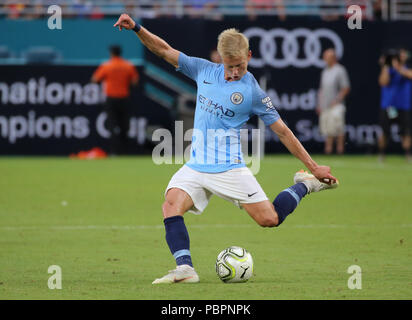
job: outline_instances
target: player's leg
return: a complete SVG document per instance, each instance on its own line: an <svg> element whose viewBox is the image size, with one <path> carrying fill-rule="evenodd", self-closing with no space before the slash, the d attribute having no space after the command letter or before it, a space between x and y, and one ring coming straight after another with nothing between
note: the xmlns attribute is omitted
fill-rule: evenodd
<svg viewBox="0 0 412 320"><path fill-rule="evenodd" d="M344 154L345 144L345 107L342 105L338 105L340 106L337 106L339 112L336 113L336 152L339 156Z"/></svg>
<svg viewBox="0 0 412 320"><path fill-rule="evenodd" d="M269 200L265 200L260 202L254 203L242 203L242 206L245 210L252 218L257 224L263 227L276 227L279 223L279 219L278 215L275 210L273 204Z"/></svg>
<svg viewBox="0 0 412 320"><path fill-rule="evenodd" d="M411 150L412 142L411 135L405 135L401 137L402 141L402 146L405 152L405 154L407 161L412 161Z"/></svg>
<svg viewBox="0 0 412 320"><path fill-rule="evenodd" d="M319 128L321 135L325 137L324 148L324 153L327 154L331 154L333 150L333 146L334 138L330 133L331 129L331 110L327 109L321 112L319 116Z"/></svg>
<svg viewBox="0 0 412 320"><path fill-rule="evenodd" d="M334 137L332 136L327 136L325 140L324 152L327 156L328 155L332 154L333 150L334 142Z"/></svg>
<svg viewBox="0 0 412 320"><path fill-rule="evenodd" d="M411 136L411 125L410 112L408 111L401 110L399 113L399 122L401 138L402 147L405 153L405 154L407 161L412 161L411 154L412 141Z"/></svg>
<svg viewBox="0 0 412 320"><path fill-rule="evenodd" d="M343 134L342 134L337 137L337 141L336 148L337 154L342 155L344 154L345 139L345 135Z"/></svg>
<svg viewBox="0 0 412 320"><path fill-rule="evenodd" d="M390 120L387 114L387 110L381 109L379 122L381 129L381 133L378 137L378 146L379 160L382 161L384 160L385 151L386 151L388 137L390 136Z"/></svg>
<svg viewBox="0 0 412 320"><path fill-rule="evenodd" d="M193 202L190 196L184 191L178 188L172 188L167 191L165 202L164 202L162 207L166 237L166 241L172 254L176 261L177 267L173 270L169 271L166 275L153 281L153 284L157 284L198 282L199 278L193 267L190 251L190 241L188 232L184 222L183 215L187 211L194 206Z"/></svg>
<svg viewBox="0 0 412 320"><path fill-rule="evenodd" d="M268 200L255 203L242 203L242 206L248 213L260 226L267 227L272 227L279 226L286 218L290 214L294 211L301 200L309 191L305 184L300 182L280 192L272 203Z"/></svg>
<svg viewBox="0 0 412 320"><path fill-rule="evenodd" d="M128 135L130 118L128 110L128 100L129 99L125 98L123 99L119 99L118 107L119 119L119 126L120 130L119 135L119 153L123 154L127 153L128 147L127 149Z"/></svg>
<svg viewBox="0 0 412 320"><path fill-rule="evenodd" d="M116 123L117 125L114 101L112 98L107 98L104 107L104 112L105 110L107 116L106 123L107 128L110 133L108 153L112 155L116 154L116 145L117 141L116 134Z"/></svg>
<svg viewBox="0 0 412 320"><path fill-rule="evenodd" d="M379 161L383 161L384 160L385 152L387 144L387 138L385 134L385 133L382 132L379 136L378 139L378 145Z"/></svg>
<svg viewBox="0 0 412 320"><path fill-rule="evenodd" d="M196 214L200 214L207 206L211 194L206 191L199 183L201 180L201 173L195 171L184 165L172 178L166 189L165 200L162 207L166 236L166 241L172 254L176 261L177 267L162 278L157 279L152 283L173 283L198 282L199 278L193 267L190 250L190 241L188 232L184 222L183 216L185 212L190 211Z"/></svg>
<svg viewBox="0 0 412 320"><path fill-rule="evenodd" d="M264 227L270 227L279 226L286 218L290 214L294 211L300 202L307 194L337 187L338 183L331 185L326 184L321 182L312 175L302 170L295 174L294 180L295 184L279 193L271 204L268 200L255 203L242 203L243 207L254 220L260 225Z"/></svg>
<svg viewBox="0 0 412 320"><path fill-rule="evenodd" d="M184 191L178 188L172 188L167 191L165 202L164 202L162 207L166 236L166 240L170 250L176 261L176 265L189 265L193 268L190 252L190 241L188 232L184 222L183 214L195 205L194 204L190 196Z"/></svg>
<svg viewBox="0 0 412 320"><path fill-rule="evenodd" d="M300 201L306 194L314 189L311 184L308 184L302 180L308 179L312 179L313 175L307 176L299 181L292 186L282 191L275 199L272 204L252 173L247 167L243 168L233 169L226 172L215 174L210 174L205 176L205 186L213 193L222 198L232 202L237 205L244 208L248 213L260 226L267 227L272 227L280 225L290 213L294 211ZM321 183L315 178L320 185ZM319 187L316 191L320 191Z"/></svg>

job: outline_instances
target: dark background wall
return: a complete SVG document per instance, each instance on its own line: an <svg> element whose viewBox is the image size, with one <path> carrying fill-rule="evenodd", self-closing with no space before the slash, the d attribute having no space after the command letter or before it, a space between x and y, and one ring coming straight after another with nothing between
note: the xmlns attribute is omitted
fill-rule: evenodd
<svg viewBox="0 0 412 320"><path fill-rule="evenodd" d="M64 61L58 65L0 65L0 154L67 154L95 146L106 147L107 141L102 104L104 100L101 87L90 83L90 77L97 66L65 66ZM227 28L235 27L243 32L257 27L267 32L274 29L282 29L288 36L302 29L311 34L320 30L335 34L343 46L343 54L340 61L348 71L352 89L347 101L347 151L354 153L375 152L376 138L380 129L377 125L380 99L380 89L377 82L379 71L378 59L381 53L387 48L412 45L411 23L401 22L364 22L362 30L349 30L345 20L327 23L313 19L289 19L285 22L262 18L254 21L235 19L220 21L181 19L167 19L143 20L142 24L151 31L168 41L173 47L188 54L208 59L210 52L216 45L218 33ZM195 93L195 84L149 52L145 51L143 63L138 66L141 80L138 88L134 90L130 105L129 153L150 153L152 148L151 133L156 128L162 127L173 130L173 120L181 119L176 103L183 91ZM266 78L266 89L281 115L305 146L312 152L322 152L322 139L318 132L316 115L314 110L321 69L317 66L298 67L291 65L284 67L274 67L268 64L255 68L251 62L250 69L258 81ZM290 50L283 50L285 37L271 37L278 50L272 59L279 61L286 59L303 61L308 58L305 46L311 46L305 35L288 39L296 42L297 52L295 57L290 58ZM273 134L267 131L266 152L277 152L285 150ZM271 49L262 45L260 37L251 37L250 42L254 58L262 58L262 51ZM328 37L314 38L322 51L334 44ZM138 42L134 34L123 34L120 43ZM393 140L398 141L397 127L393 127ZM390 151L400 152L400 145L392 145ZM258 124L254 117L249 122L251 128ZM185 90L178 90L171 85L177 83Z"/></svg>

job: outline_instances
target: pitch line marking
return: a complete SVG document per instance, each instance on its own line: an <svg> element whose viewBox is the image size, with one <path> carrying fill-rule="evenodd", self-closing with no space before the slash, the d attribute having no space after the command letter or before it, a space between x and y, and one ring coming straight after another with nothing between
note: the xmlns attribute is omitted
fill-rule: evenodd
<svg viewBox="0 0 412 320"><path fill-rule="evenodd" d="M60 226L1 226L0 230L6 231L21 230L46 230L44 229L53 230L140 230L147 229L151 230L156 229L163 229L165 225L106 225L68 225L66 226L62 225ZM401 224L379 225L360 225L338 224L309 224L307 225L288 225L282 226L282 229L286 228L289 229L311 229L324 228L328 229L351 228L375 228L373 227L382 228L412 228L412 224ZM200 229L205 228L253 228L258 226L254 224L196 224L192 225L188 224L188 228L196 228Z"/></svg>

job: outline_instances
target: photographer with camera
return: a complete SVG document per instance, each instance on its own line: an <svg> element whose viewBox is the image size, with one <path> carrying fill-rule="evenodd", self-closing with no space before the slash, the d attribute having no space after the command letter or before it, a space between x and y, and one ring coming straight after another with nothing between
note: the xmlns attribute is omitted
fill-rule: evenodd
<svg viewBox="0 0 412 320"><path fill-rule="evenodd" d="M381 71L379 77L379 84L381 87L381 102L380 125L382 129L382 133L378 139L379 157L380 161L383 161L388 139L390 136L390 129L392 124L398 124L400 132L402 147L405 153L408 162L412 161L411 152L411 115L412 73L412 69L406 68L406 62L409 58L409 54L407 50L403 48L398 51L391 50L380 58L379 62L381 66Z"/></svg>

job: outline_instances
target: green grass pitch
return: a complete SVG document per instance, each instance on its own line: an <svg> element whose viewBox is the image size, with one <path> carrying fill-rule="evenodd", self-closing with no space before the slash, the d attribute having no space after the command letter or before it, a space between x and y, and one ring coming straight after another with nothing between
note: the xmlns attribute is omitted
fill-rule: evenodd
<svg viewBox="0 0 412 320"><path fill-rule="evenodd" d="M150 157L123 157L89 161L60 158L0 158L0 299L240 299L412 299L412 166L401 157L388 157L385 164L378 163L376 157L360 156L326 157L314 156L318 163L331 165L333 175L340 179L340 188L309 195L279 228L261 228L244 211L214 196L202 216L186 214L185 219L191 240L191 252L201 283L152 286L151 281L174 268L174 262L165 241L161 210L164 189L179 165L155 165ZM214 266L216 255L230 245L244 246L254 257L254 276L249 282L240 284L225 284L216 277ZM266 156L256 177L270 199L293 183L293 173L303 167L299 161L288 155ZM62 271L62 289L50 290L47 285L50 275L47 271L50 265L59 265ZM362 289L350 290L347 285L350 275L346 271L353 264L362 268Z"/></svg>

